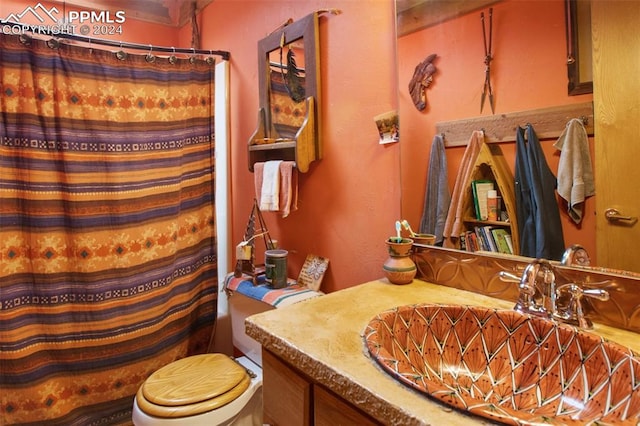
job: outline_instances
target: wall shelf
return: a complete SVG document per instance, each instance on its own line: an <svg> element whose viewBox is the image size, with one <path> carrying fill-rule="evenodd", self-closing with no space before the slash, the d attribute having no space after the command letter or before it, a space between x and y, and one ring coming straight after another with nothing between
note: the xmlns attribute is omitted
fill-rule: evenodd
<svg viewBox="0 0 640 426"><path fill-rule="evenodd" d="M514 250L514 254L519 254L519 241L515 201L514 178L505 159L500 146L483 142L467 182L464 183L466 194L462 202L463 214L465 226L468 230L473 230L477 226L495 226L507 229L511 235ZM509 221L496 221L478 220L475 216L474 196L471 188L472 180L490 180L495 182L495 187L502 198L503 207L509 217Z"/></svg>
<svg viewBox="0 0 640 426"><path fill-rule="evenodd" d="M306 101L306 115L303 123L297 132L294 140L278 141L270 143L257 143L277 133L273 130L266 132L267 126L265 116L264 109L260 108L258 116L258 126L256 130L249 140L248 148L249 170L253 172L255 163L275 160L294 161L298 170L303 173L307 173L311 162L321 157L320 148L317 142L316 136L315 113L315 101L313 97L308 97Z"/></svg>
<svg viewBox="0 0 640 426"><path fill-rule="evenodd" d="M484 130L486 143L514 142L518 126L524 126L529 123L533 125L539 139L558 138L566 127L567 122L574 118L579 118L583 120L588 136L594 136L594 111L592 101L574 104L530 110L443 122L436 123L436 133L443 135L446 147L465 146L468 142L469 138L473 131Z"/></svg>

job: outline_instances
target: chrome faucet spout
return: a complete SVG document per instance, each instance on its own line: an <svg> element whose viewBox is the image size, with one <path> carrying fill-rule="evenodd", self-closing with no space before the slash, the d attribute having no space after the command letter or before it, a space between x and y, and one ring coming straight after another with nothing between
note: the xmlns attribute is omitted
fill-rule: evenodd
<svg viewBox="0 0 640 426"><path fill-rule="evenodd" d="M500 272L499 276L503 280L507 281L518 282L519 296L514 309L519 312L550 318L555 304L555 275L551 263L543 259L536 259L526 267L521 277L516 276L507 272Z"/></svg>

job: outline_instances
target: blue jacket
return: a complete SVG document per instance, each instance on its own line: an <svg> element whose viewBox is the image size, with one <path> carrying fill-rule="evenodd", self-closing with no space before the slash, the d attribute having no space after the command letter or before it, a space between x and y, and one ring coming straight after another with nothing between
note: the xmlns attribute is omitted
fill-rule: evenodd
<svg viewBox="0 0 640 426"><path fill-rule="evenodd" d="M537 258L560 260L565 249L559 210L555 192L557 185L557 180L548 166L539 141L531 124L527 124L526 129L518 126L516 138L515 187L516 209L520 246L520 255Z"/></svg>

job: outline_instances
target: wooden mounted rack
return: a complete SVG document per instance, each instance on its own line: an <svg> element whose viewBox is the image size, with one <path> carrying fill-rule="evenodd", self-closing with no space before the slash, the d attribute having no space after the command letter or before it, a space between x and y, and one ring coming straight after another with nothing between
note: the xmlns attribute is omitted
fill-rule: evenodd
<svg viewBox="0 0 640 426"><path fill-rule="evenodd" d="M249 171L254 172L254 163L275 160L295 161L297 169L304 174L309 170L310 163L320 158L321 154L316 136L316 105L313 97L307 97L306 102L306 115L303 123L297 132L294 139L289 140L271 139L277 132L272 128L267 130L268 126L264 109L260 109L258 115L258 127L249 140L248 149Z"/></svg>
<svg viewBox="0 0 640 426"><path fill-rule="evenodd" d="M594 110L592 102L587 102L561 106L538 109L466 119L436 123L436 132L444 136L445 146L450 147L467 145L470 136L474 130L483 130L485 134L485 143L515 142L517 127L526 125L528 123L532 124L539 139L547 139L559 137L565 128L568 121L574 118L582 119L588 135L593 137L594 131Z"/></svg>

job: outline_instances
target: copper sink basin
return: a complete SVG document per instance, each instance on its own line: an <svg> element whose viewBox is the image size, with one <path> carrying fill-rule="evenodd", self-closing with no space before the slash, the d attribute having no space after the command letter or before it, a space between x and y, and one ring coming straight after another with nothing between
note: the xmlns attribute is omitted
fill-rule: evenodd
<svg viewBox="0 0 640 426"><path fill-rule="evenodd" d="M383 369L401 382L449 405L502 423L518 425L594 425L613 424L636 425L640 423L640 357L629 349L590 333L512 311L454 305L424 304L400 307L381 313L371 320L364 332L365 343L370 353Z"/></svg>

